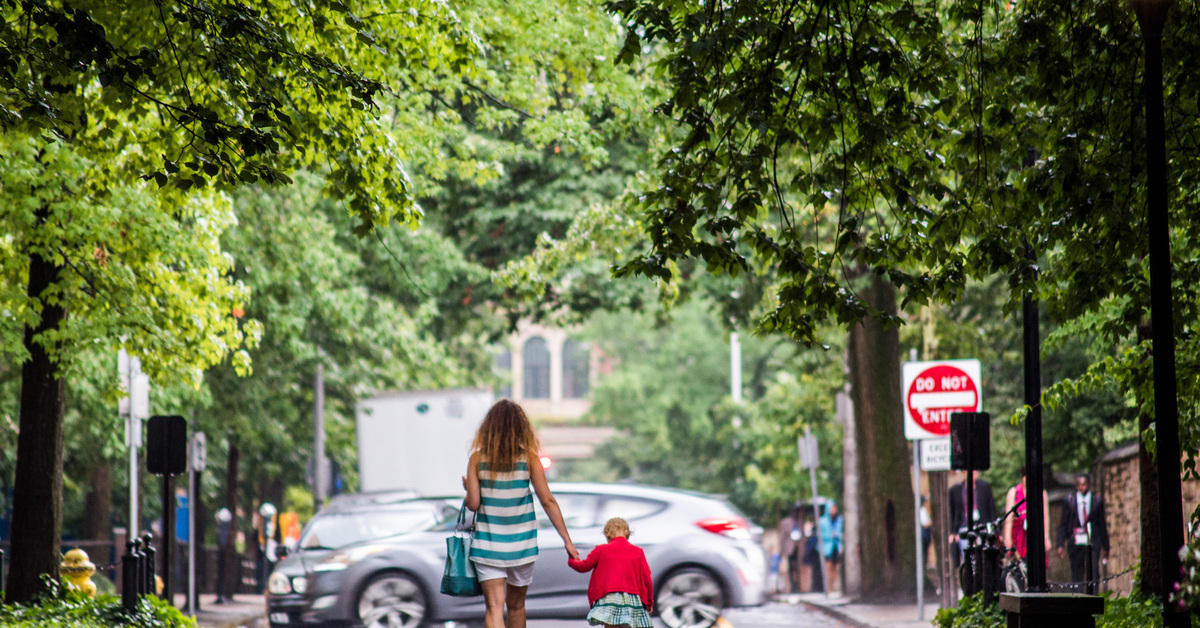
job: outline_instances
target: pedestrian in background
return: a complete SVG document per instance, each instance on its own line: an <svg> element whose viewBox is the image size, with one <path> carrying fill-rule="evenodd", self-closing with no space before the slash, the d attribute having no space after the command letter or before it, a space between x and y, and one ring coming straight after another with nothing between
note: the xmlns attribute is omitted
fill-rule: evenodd
<svg viewBox="0 0 1200 628"><path fill-rule="evenodd" d="M826 511L819 520L818 527L821 554L826 564L827 591L832 592L841 588L837 586L844 528L844 522L839 512L838 506L833 502L829 502Z"/></svg>
<svg viewBox="0 0 1200 628"><path fill-rule="evenodd" d="M791 513L780 521L778 527L780 542L780 556L786 565L787 577L787 593L798 593L802 590L800 585L801 555L803 533L800 501L792 505Z"/></svg>
<svg viewBox="0 0 1200 628"><path fill-rule="evenodd" d="M1006 495L1005 512L1013 512L1012 516L1005 519L1002 540L1007 547L1014 549L1019 559L1025 559L1027 555L1027 535L1028 523L1027 518L1026 469L1022 465L1020 482L1009 490ZM1044 547L1048 551L1052 546L1050 538L1049 526L1043 525ZM1043 490L1043 514L1045 518L1049 513L1047 492Z"/></svg>
<svg viewBox="0 0 1200 628"><path fill-rule="evenodd" d="M613 628L653 628L650 614L653 610L653 583L651 573L642 549L629 542L631 531L626 521L621 518L610 518L602 529L608 543L594 547L584 560L568 558L568 565L577 572L584 573L592 571L588 588L588 601L591 608L587 616L588 624Z"/></svg>
<svg viewBox="0 0 1200 628"><path fill-rule="evenodd" d="M821 565L822 557L817 527L810 516L806 514L804 526L804 563L809 567L810 579L809 592L825 592L825 585Z"/></svg>
<svg viewBox="0 0 1200 628"><path fill-rule="evenodd" d="M974 507L970 521L967 516L967 486L964 473L963 479L949 488L949 496L950 529L954 531L949 536L950 543L958 545L958 551L951 553L955 559L955 567L960 566L967 543L963 535L971 525L995 520L997 516L992 488L988 482L976 476L974 482Z"/></svg>
<svg viewBox="0 0 1200 628"><path fill-rule="evenodd" d="M538 552L537 525L532 498L535 492L547 516L562 539L567 553L573 559L579 559L578 553L570 537L558 504L550 490L540 460L540 444L531 424L520 405L504 398L491 407L477 431L463 485L467 492L465 506L476 513L476 530L471 544L470 559L474 562L485 600L485 628L523 628L526 624L525 600Z"/></svg>
<svg viewBox="0 0 1200 628"><path fill-rule="evenodd" d="M1106 564L1109 551L1109 544L1103 500L1090 491L1090 476L1084 472L1076 476L1076 492L1068 495L1060 522L1057 548L1059 556L1069 554L1072 582L1088 582L1087 592L1093 591L1095 585L1091 583L1097 579L1102 564Z"/></svg>

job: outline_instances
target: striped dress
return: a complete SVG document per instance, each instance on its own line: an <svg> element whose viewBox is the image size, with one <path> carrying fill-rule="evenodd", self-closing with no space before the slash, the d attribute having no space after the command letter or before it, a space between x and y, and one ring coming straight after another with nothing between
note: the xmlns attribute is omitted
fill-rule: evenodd
<svg viewBox="0 0 1200 628"><path fill-rule="evenodd" d="M497 567L512 567L535 562L538 553L536 520L528 464L523 460L515 463L511 471L502 473L491 470L487 462L480 462L478 472L480 483L481 501L476 520L476 529L471 545L470 559L477 563Z"/></svg>

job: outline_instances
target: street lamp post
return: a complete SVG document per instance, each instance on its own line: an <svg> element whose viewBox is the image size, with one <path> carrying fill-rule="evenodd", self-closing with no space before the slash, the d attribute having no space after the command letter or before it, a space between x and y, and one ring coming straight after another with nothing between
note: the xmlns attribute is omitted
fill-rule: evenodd
<svg viewBox="0 0 1200 628"><path fill-rule="evenodd" d="M1147 139L1147 211L1151 288L1151 313L1156 433L1156 449L1159 490L1161 557L1164 609L1164 627L1169 628L1184 628L1190 625L1189 618L1165 601L1179 577L1180 561L1177 552L1183 544L1179 434L1169 230L1168 220L1162 61L1162 34L1172 0L1129 0L1141 29L1145 51L1145 72L1144 91Z"/></svg>

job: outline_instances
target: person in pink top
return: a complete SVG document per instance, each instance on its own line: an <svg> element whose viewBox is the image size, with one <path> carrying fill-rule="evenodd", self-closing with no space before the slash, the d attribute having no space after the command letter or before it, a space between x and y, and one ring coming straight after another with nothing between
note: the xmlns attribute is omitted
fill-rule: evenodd
<svg viewBox="0 0 1200 628"><path fill-rule="evenodd" d="M651 573L642 549L628 542L631 532L627 522L621 518L611 518L606 523L603 531L608 543L594 547L585 559L568 559L569 566L581 574L592 570L588 590L588 598L591 609L587 616L589 624L598 626L632 628L653 628L650 613L653 609L653 589Z"/></svg>
<svg viewBox="0 0 1200 628"><path fill-rule="evenodd" d="M1012 516L1005 519L1002 539L1007 547L1014 548L1018 556L1022 559L1026 559L1027 551L1026 533L1027 529L1027 510L1025 502L1026 496L1026 470L1022 466L1020 483L1008 490L1006 497L1005 512L1012 511L1015 505L1019 504ZM1047 554L1052 546L1049 534L1049 525L1043 525L1044 543ZM1049 513L1047 494L1043 491L1043 512L1047 517Z"/></svg>

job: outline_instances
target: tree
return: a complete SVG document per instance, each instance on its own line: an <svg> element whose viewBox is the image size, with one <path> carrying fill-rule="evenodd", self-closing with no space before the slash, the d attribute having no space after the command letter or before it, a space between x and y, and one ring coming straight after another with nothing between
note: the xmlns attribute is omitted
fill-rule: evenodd
<svg viewBox="0 0 1200 628"><path fill-rule="evenodd" d="M117 186L100 195L90 193L83 176L92 165L61 142L0 135L0 149L9 157L0 188L0 223L10 235L9 246L25 255L4 256L2 307L14 315L6 319L5 353L23 363L19 431L14 485L13 564L8 590L13 599L25 599L38 588L38 573L56 573L61 523L63 446L68 376L90 364L80 358L125 346L145 356L146 371L163 380L197 382L202 368L253 341L256 325L241 326L228 313L246 298L245 288L224 275L228 262L219 249L218 234L233 220L226 200L215 194L148 193L144 185ZM234 363L245 368L245 353L234 353ZM23 343L13 342L15 332L24 327ZM117 383L110 379L105 389L111 397Z"/></svg>
<svg viewBox="0 0 1200 628"><path fill-rule="evenodd" d="M231 353L242 369L247 355L236 351L260 330L253 322L240 323L232 312L245 298L225 275L225 258L181 270L207 270L172 288L189 294L194 305L217 304L199 317L173 300L162 308L152 277L128 277L148 289L145 299L123 303L99 283L86 293L80 259L56 254L55 246L90 255L115 244L95 240L78 217L93 218L91 206L123 207L138 177L162 189L148 201L157 210L124 229L131 249L157 252L170 271L187 256L154 248L145 224L169 233L183 229L205 230L204 244L224 226L221 212L200 215L188 209L190 195L223 203L212 191L259 181L269 185L287 183L299 167L324 171L328 188L357 220L356 232L363 236L393 221L415 228L421 216L405 163L425 168L420 176L436 179L440 162L482 169L468 152L448 151L440 140L461 128L462 116L445 103L462 102L486 127L520 132L543 145L555 137L584 154L593 149L586 125L565 99L580 99L592 74L618 74L596 63L588 37L564 37L562 28L599 22L597 9L565 13L563 20L541 20L557 10L515 10L510 4L482 1L456 13L444 4L397 0L372 4L275 0L248 5L235 2L2 1L0 28L0 125L25 144L26 162L73 155L67 182L29 176L23 189L40 189L26 198L46 201L21 217L29 237L7 241L14 277L28 275L22 297L5 284L5 300L22 302L19 316L7 320L3 347L23 361L21 439L18 445L14 545L21 548L7 593L10 600L27 601L37 588L37 574L56 572L60 512L64 375L59 362L71 356L66 340L128 346L162 380L175 369L198 383L200 370ZM123 305L120 323L95 326L87 308L73 305L81 296ZM68 219L55 214L55 206L72 193L90 201ZM179 349L160 365L147 353ZM534 30L550 39L522 39L522 30ZM610 25L592 30L592 37L611 37Z"/></svg>

